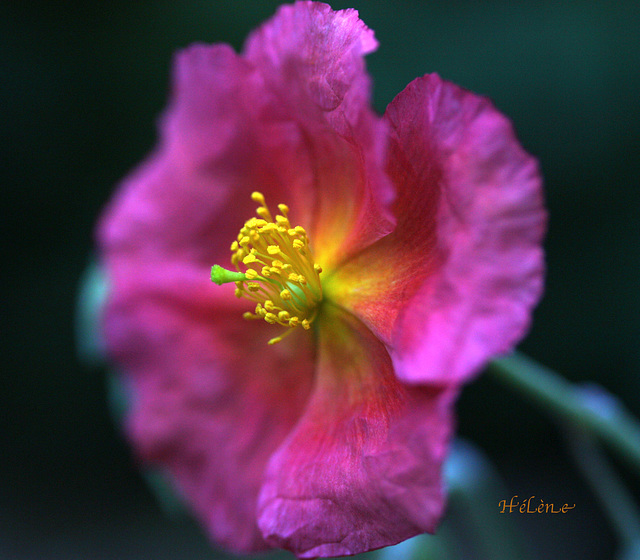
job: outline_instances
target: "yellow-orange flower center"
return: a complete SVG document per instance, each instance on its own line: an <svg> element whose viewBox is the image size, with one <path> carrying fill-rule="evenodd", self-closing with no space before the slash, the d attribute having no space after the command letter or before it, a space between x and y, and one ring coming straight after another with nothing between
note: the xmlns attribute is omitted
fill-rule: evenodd
<svg viewBox="0 0 640 560"><path fill-rule="evenodd" d="M246 319L264 319L267 323L280 325L289 329L281 335L268 341L270 345L278 342L298 325L307 330L315 318L322 298L322 288L319 276L322 270L314 261L305 229L300 226L291 226L288 216L289 210L285 204L278 204L279 213L273 217L261 193L255 192L250 196L259 206L256 211L257 216L247 220L231 246L232 255L231 260L238 272L234 273L215 265L212 270L212 280L219 284L235 280L237 297L250 299L256 303L255 311L243 313Z"/></svg>

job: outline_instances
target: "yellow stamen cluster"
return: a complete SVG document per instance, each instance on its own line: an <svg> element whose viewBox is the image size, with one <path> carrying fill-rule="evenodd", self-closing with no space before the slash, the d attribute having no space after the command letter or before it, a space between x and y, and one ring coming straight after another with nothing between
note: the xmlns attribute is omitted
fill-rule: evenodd
<svg viewBox="0 0 640 560"><path fill-rule="evenodd" d="M280 213L273 218L261 193L255 192L250 196L259 206L256 211L258 218L252 218L245 222L235 241L231 245L232 261L239 273L243 273L246 279L236 281L236 296L256 301L255 313L244 313L246 319L264 319L267 323L280 325L291 329L299 325L308 330L316 315L318 306L322 298L322 289L319 275L322 269L314 262L306 232L301 226L292 227L288 218L289 208L284 204L277 205ZM291 331L287 330L283 335L270 339L269 344L278 342Z"/></svg>

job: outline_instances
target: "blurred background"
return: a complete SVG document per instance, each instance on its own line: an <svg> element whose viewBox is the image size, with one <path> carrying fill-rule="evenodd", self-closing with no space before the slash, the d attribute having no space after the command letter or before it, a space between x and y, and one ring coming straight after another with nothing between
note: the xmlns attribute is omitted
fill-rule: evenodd
<svg viewBox="0 0 640 560"><path fill-rule="evenodd" d="M2 336L3 368L0 401L0 559L211 559L220 557L191 522L166 516L139 473L107 407L105 371L80 363L74 346L74 317L79 280L92 254L92 232L95 220L120 179L155 145L155 121L166 103L172 52L193 42L227 42L239 49L248 32L273 13L279 2L267 0L112 2L4 2L0 7L0 86L3 210ZM577 1L469 2L398 0L363 0L357 3L333 2L333 8L356 7L381 42L378 52L367 58L379 112L411 79L430 71L488 97L513 120L524 147L539 158L545 177L550 223L546 245L548 266L546 296L536 311L533 329L520 349L573 381L598 383L617 395L636 416L640 416L640 86L640 3ZM611 559L617 551L613 530L568 455L561 432L544 412L485 375L466 388L459 403L459 434L483 450L506 485L506 497L535 495L559 503L577 504L568 515L510 516L536 558ZM630 491L639 497L639 477L613 460Z"/></svg>

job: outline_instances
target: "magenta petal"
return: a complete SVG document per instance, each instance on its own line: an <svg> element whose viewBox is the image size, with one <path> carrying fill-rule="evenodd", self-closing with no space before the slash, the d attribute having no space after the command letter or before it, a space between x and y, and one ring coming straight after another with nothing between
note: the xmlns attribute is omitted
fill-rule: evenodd
<svg viewBox="0 0 640 560"><path fill-rule="evenodd" d="M100 243L126 252L134 248L148 256L182 253L190 259L229 261L226 250L244 221L253 215L254 206L248 195L255 189L264 193L269 204L285 203L291 208L293 221L307 229L317 258L326 269L391 231L394 221L388 207L394 191L384 171L387 126L370 108L370 82L362 58L377 46L373 34L358 18L355 10L335 12L322 3L300 2L282 9L248 39L244 54L238 55L227 45L195 45L176 55L171 102L161 122L161 141L150 161L127 180L101 223Z"/></svg>
<svg viewBox="0 0 640 560"><path fill-rule="evenodd" d="M355 121L362 110L369 103L370 91L370 80L364 67L363 56L376 50L378 45L373 32L359 19L357 10L352 9L333 11L326 3L300 1L292 5L281 6L275 16L252 34L245 45L245 56L263 70L265 80L268 86L289 98L307 99L321 110L327 112L330 118L343 120L346 127L349 120Z"/></svg>
<svg viewBox="0 0 640 560"><path fill-rule="evenodd" d="M267 118L291 122L301 148L294 161L305 162L306 167L296 175L291 188L307 199L304 206L311 214L301 222L309 233L317 261L327 270L391 231L395 219L388 208L393 196L393 188L384 172L387 131L385 124L370 107L370 79L364 66L364 56L378 47L373 34L358 17L358 12L352 9L333 11L328 5L316 2L297 2L280 7L276 15L250 36L244 48L244 56L260 70L265 89Z"/></svg>
<svg viewBox="0 0 640 560"><path fill-rule="evenodd" d="M176 265L152 275L132 276L133 268L118 265L111 279L119 287L107 306L105 328L110 353L117 361L132 389L133 401L126 423L127 432L141 461L165 469L174 480L178 489L214 540L234 551L247 552L269 548L256 525L256 502L266 464L300 417L311 386L313 357L308 338L294 334L276 347L267 347L266 342L273 334L271 326L263 322L246 322L241 317L241 308L231 294L224 294L231 305L223 305L206 277Z"/></svg>
<svg viewBox="0 0 640 560"><path fill-rule="evenodd" d="M400 313L392 335L394 365L401 379L413 382L458 382L476 372L493 356L511 350L528 329L532 309L542 293L544 265L541 244L546 224L539 171L536 161L523 151L515 137L510 123L487 100L441 80L436 74L413 81L390 105L385 115L393 130L391 146L392 160L390 171L396 183L400 184L398 204L413 200L398 227L419 233L422 200L437 198L434 220L435 232L424 248L431 256L423 259L425 279L417 292ZM408 167L393 165L401 159Z"/></svg>
<svg viewBox="0 0 640 560"><path fill-rule="evenodd" d="M135 254L137 259L156 260L175 258L209 265L219 259L229 260L228 248L238 229L255 208L248 195L255 189L256 176L267 174L258 172L259 162L251 163L250 147L246 145L245 132L250 129L249 112L246 108L251 91L248 86L250 69L228 46L204 47L196 46L182 52L176 57L172 102L162 121L160 143L148 161L126 179L102 219L98 237L102 248L120 255Z"/></svg>
<svg viewBox="0 0 640 560"><path fill-rule="evenodd" d="M291 550L300 557L334 556L354 554L392 544L426 531L433 531L443 509L440 471L452 425L451 414L452 390L406 388L395 379L390 358L385 348L362 323L349 314L326 305L319 321L319 359L312 397L299 424L270 461L259 503L259 525L270 544Z"/></svg>

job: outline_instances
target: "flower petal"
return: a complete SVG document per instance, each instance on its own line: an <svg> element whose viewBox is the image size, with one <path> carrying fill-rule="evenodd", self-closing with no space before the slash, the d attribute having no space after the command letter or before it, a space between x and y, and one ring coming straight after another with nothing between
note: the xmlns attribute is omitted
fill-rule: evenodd
<svg viewBox="0 0 640 560"><path fill-rule="evenodd" d="M335 307L325 304L319 319L319 359L312 397L299 424L270 461L259 503L259 525L269 543L292 550L299 557L336 556L353 554L395 543L425 531L433 531L443 509L440 472L452 426L451 405L455 392L451 389L405 388L395 378L390 358L385 348L359 320Z"/></svg>
<svg viewBox="0 0 640 560"><path fill-rule="evenodd" d="M269 175L258 170L260 162L252 159L245 132L250 129L251 69L227 46L207 47L195 46L182 52L176 57L172 101L161 123L160 145L143 165L126 179L103 216L98 234L100 244L103 249L147 260L175 258L211 265L219 259L229 263L229 246L244 221L253 215L254 206L249 197L259 177L268 183Z"/></svg>
<svg viewBox="0 0 640 560"><path fill-rule="evenodd" d="M275 17L250 36L244 50L246 58L260 68L268 99L264 104L270 118L291 123L300 148L294 160L305 165L295 174L291 187L307 198L302 206L310 213L303 224L309 231L316 258L326 270L391 231L394 218L387 209L394 192L383 170L387 128L370 107L370 80L365 69L363 57L378 47L373 34L358 17L358 12L352 9L333 11L328 5L316 2L297 2L292 5L281 6Z"/></svg>
<svg viewBox="0 0 640 560"><path fill-rule="evenodd" d="M256 501L267 461L293 427L301 414L310 390L313 358L308 337L292 335L274 347L267 346L266 341L273 336L272 327L261 321L244 321L232 294L227 305L222 303L206 278L179 265L169 266L155 275L151 286L146 275L131 277L132 267L114 266L116 276L110 279L118 285L106 308L105 329L110 353L117 361L132 389L133 403L125 426L138 456L144 462L165 468L214 540L237 552L247 552L269 548L256 525Z"/></svg>
<svg viewBox="0 0 640 560"><path fill-rule="evenodd" d="M388 170L399 192L393 208L399 220L395 231L344 266L327 284L333 298L362 318L393 350L394 365L400 378L413 382L458 381L475 373L492 356L510 350L528 329L531 310L541 296L544 264L541 244L546 224L539 173L535 160L522 150L507 119L487 100L440 79L437 75L428 75L411 83L389 106L385 116L392 129Z"/></svg>
<svg viewBox="0 0 640 560"><path fill-rule="evenodd" d="M148 255L184 253L187 257L209 261L221 258L228 262L227 249L240 227L255 212L249 193L261 190L271 206L283 202L290 206L292 220L308 230L317 258L327 271L335 263L391 231L394 220L387 207L394 192L384 170L387 125L370 109L370 83L362 58L377 46L372 32L358 19L356 10L334 12L325 4L302 2L282 8L248 39L244 55L238 55L227 45L195 45L179 53L174 64L172 100L161 122L161 142L149 161L126 181L102 222L100 242L129 252L133 246Z"/></svg>

